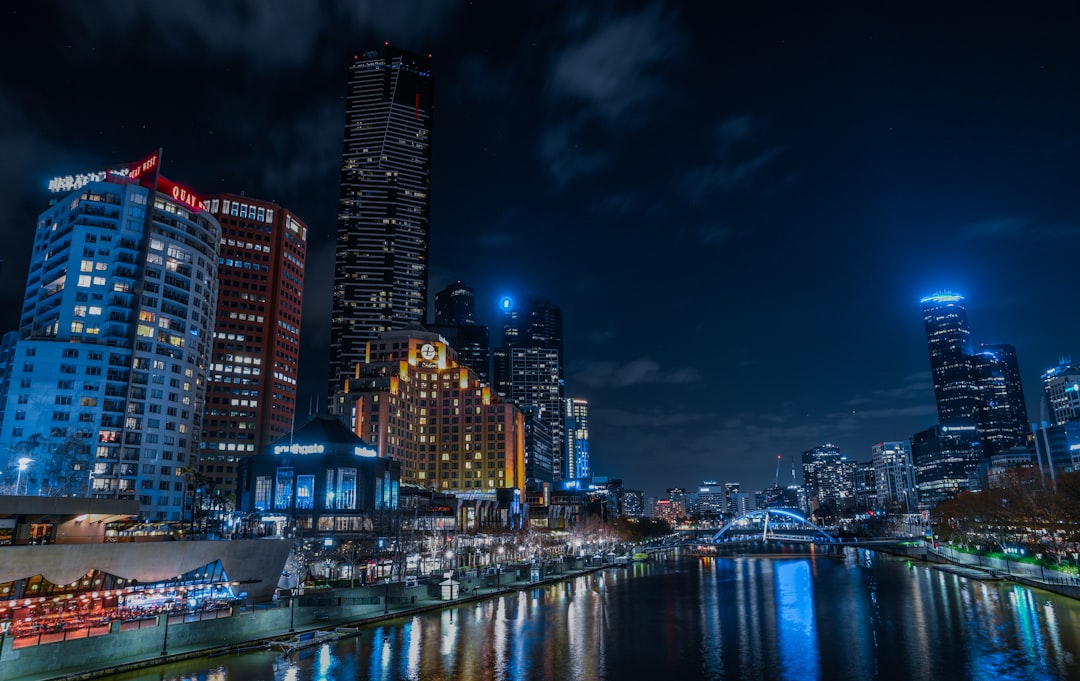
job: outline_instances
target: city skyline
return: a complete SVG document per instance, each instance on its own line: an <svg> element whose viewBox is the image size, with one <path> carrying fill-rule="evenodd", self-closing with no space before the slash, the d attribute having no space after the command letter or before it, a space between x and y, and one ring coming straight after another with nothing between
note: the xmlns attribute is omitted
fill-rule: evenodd
<svg viewBox="0 0 1080 681"><path fill-rule="evenodd" d="M287 207L310 227L298 408L325 403L334 247L348 68L354 56L385 44L431 55L436 79L428 307L433 293L458 279L476 291L478 323L496 327L501 296L539 296L564 310L566 394L588 400L591 469L659 497L665 488L720 478L751 492L771 484L778 454L784 474L801 452L832 442L851 460L868 461L874 444L909 438L938 421L919 300L939 290L965 295L973 342L1015 346L1031 420L1038 418L1039 376L1065 355L1080 355L1080 320L1075 319L1068 260L1059 257L1080 241L1075 148L1079 141L1074 6L1041 17L890 13L867 9L774 11L645 3L537 9L433 1L385 8L362 5L316 10L285 3L239 3L219 12L200 5L178 9L117 1L93 9L50 2L10 9L5 24L8 69L0 81L0 111L8 153L0 167L0 217L5 241L0 331L16 329L35 219L47 207L47 177L136 160L162 146L164 170L203 194L243 193Z"/></svg>

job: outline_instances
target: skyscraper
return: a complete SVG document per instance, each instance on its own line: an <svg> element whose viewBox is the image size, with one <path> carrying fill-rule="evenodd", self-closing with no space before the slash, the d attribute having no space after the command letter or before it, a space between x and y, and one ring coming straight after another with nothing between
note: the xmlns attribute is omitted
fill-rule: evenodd
<svg viewBox="0 0 1080 681"><path fill-rule="evenodd" d="M564 430L566 442L565 446L567 467L566 475L567 479L586 479L592 477L589 450L588 411L588 402L580 398L566 398L564 402L565 406L565 425Z"/></svg>
<svg viewBox="0 0 1080 681"><path fill-rule="evenodd" d="M1026 446L1030 428L1015 348L1010 344L982 345L973 359L979 398L978 422L984 457L989 458L1010 448Z"/></svg>
<svg viewBox="0 0 1080 681"><path fill-rule="evenodd" d="M922 298L922 304L926 337L939 420L941 424L977 423L978 394L972 357L972 347L964 297L947 291Z"/></svg>
<svg viewBox="0 0 1080 681"><path fill-rule="evenodd" d="M490 385L491 377L491 356L488 326L476 324L475 309L475 291L458 280L435 295L434 312L434 324L428 325L430 331L441 334L456 351L460 362L474 371L481 382Z"/></svg>
<svg viewBox="0 0 1080 681"><path fill-rule="evenodd" d="M1058 366L1048 370L1042 375L1043 393L1043 412L1042 420L1048 421L1050 425L1060 425L1080 420L1080 367L1073 365L1070 358L1062 358Z"/></svg>
<svg viewBox="0 0 1080 681"><path fill-rule="evenodd" d="M238 458L263 453L264 448L292 429L296 409L300 338L308 227L292 213L271 202L230 194L207 197L203 205L216 217L222 229L218 267L220 290L200 452L199 470L211 487L210 493L224 497L235 492Z"/></svg>
<svg viewBox="0 0 1080 681"><path fill-rule="evenodd" d="M876 489L878 505L887 510L910 513L917 509L917 501L910 445L907 440L877 443L872 448L872 462L876 479Z"/></svg>
<svg viewBox="0 0 1080 681"><path fill-rule="evenodd" d="M854 502L854 476L856 465L840 452L839 448L832 444L824 444L802 453L802 462L804 482L813 510L824 509L829 513L850 508Z"/></svg>
<svg viewBox="0 0 1080 681"><path fill-rule="evenodd" d="M493 384L496 391L524 410L535 409L535 414L551 431L551 440L554 445L552 471L555 481L563 479L567 474L563 413L564 385L563 381L562 316L560 308L540 298L530 297L520 306L506 299L503 304L502 345L495 350L493 360Z"/></svg>
<svg viewBox="0 0 1080 681"><path fill-rule="evenodd" d="M341 389L344 379L354 374L355 365L365 359L366 344L381 333L426 321L430 203L431 133L434 93L430 58L388 46L356 56L349 70L340 190L331 329L329 395Z"/></svg>
<svg viewBox="0 0 1080 681"><path fill-rule="evenodd" d="M93 175L106 181L62 181L52 185L69 192L38 218L0 442L0 451L34 460L23 483L27 493L137 499L145 520L181 520L190 506L188 472L195 468L218 289L217 261L220 226L192 192L159 176L160 152L132 166Z"/></svg>
<svg viewBox="0 0 1080 681"><path fill-rule="evenodd" d="M920 508L930 508L942 501L953 498L961 491L973 491L978 488L977 470L982 458L982 453L977 428L974 424L946 425L938 424L916 434L911 439L912 458L915 469L915 478Z"/></svg>

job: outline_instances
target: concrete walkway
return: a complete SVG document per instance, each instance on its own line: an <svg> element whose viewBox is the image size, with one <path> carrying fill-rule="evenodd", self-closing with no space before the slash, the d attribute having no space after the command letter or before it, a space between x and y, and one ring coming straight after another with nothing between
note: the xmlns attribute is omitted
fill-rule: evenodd
<svg viewBox="0 0 1080 681"><path fill-rule="evenodd" d="M191 658L230 654L267 648L272 642L286 640L299 633L317 630L332 630L337 627L361 627L486 599L521 590L530 589L592 573L613 565L605 564L558 569L536 581L529 580L529 566L509 566L503 574L462 579L452 601L432 594L437 590L424 584L406 589L400 583L392 586L387 604L383 585L349 589L310 589L296 600L294 633L290 633L287 628L265 635L245 635L245 626L235 626L227 637L216 639L214 645L170 645L167 654L117 656L105 667L91 669L77 665L44 673L20 675L17 660L0 659L0 681L39 681L92 679ZM330 603L339 600L359 599L379 601L345 608ZM125 635L120 633L94 638L100 646L110 646L112 637ZM178 627L199 625L195 623L180 624L173 622L169 632L170 640ZM248 615L238 614L220 621L236 620L242 624ZM286 600L276 606L279 613L289 607ZM65 646L63 642L43 645ZM441 578L431 577L437 583Z"/></svg>

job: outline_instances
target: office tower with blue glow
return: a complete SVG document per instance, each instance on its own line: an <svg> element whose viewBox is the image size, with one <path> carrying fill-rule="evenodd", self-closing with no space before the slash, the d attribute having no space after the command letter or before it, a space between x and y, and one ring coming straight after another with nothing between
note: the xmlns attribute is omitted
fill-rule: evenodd
<svg viewBox="0 0 1080 681"><path fill-rule="evenodd" d="M159 176L160 153L132 166L53 184L66 194L38 217L0 440L0 451L16 459L28 459L21 480L23 494L138 499L142 518L149 520L183 520L190 508L188 472L196 467L218 289L217 261L220 226L192 192Z"/></svg>
<svg viewBox="0 0 1080 681"><path fill-rule="evenodd" d="M234 194L221 194L205 198L204 208L219 221L222 231L218 264L220 288L200 450L199 470L210 495L226 498L237 490L237 463L241 457L261 454L266 447L291 431L295 418L299 372L300 339L308 227L290 211L274 203Z"/></svg>
<svg viewBox="0 0 1080 681"><path fill-rule="evenodd" d="M430 57L388 46L356 56L349 70L340 188L330 342L329 395L336 394L367 355L367 344L382 333L425 322L427 305L433 84Z"/></svg>
<svg viewBox="0 0 1080 681"><path fill-rule="evenodd" d="M436 294L434 302L434 323L427 326L428 330L441 334L456 351L460 362L474 371L481 382L490 385L491 377L491 356L488 326L476 323L475 313L475 290L458 280Z"/></svg>
<svg viewBox="0 0 1080 681"><path fill-rule="evenodd" d="M992 457L1009 449L1027 447L1030 427L1015 347L1008 344L982 344L973 359L973 363L979 399L978 423L984 458Z"/></svg>
<svg viewBox="0 0 1080 681"><path fill-rule="evenodd" d="M567 479L587 479L592 477L589 450L588 411L588 402L580 398L566 398L564 402L565 406L565 425L564 430L566 442Z"/></svg>
<svg viewBox="0 0 1080 681"><path fill-rule="evenodd" d="M923 316L939 423L944 424L973 424L978 422L979 395L972 355L973 355L964 296L943 292L922 298Z"/></svg>
<svg viewBox="0 0 1080 681"><path fill-rule="evenodd" d="M856 465L840 452L839 448L832 444L824 444L802 453L802 464L805 488L810 499L812 511L822 509L829 513L849 509L854 502L854 476Z"/></svg>
<svg viewBox="0 0 1080 681"><path fill-rule="evenodd" d="M550 430L553 447L552 474L555 482L564 479L567 475L563 412L564 397L562 315L560 308L540 298L531 297L519 304L504 298L503 305L502 345L493 352L493 386L496 392L526 411L535 415Z"/></svg>

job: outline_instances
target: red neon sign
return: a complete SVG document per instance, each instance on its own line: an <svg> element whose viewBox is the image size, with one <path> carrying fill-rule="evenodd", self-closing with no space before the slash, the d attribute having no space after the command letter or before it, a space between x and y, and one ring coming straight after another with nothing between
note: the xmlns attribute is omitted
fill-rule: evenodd
<svg viewBox="0 0 1080 681"><path fill-rule="evenodd" d="M196 212L200 211L201 207L201 200L194 192L163 177L160 177L158 185L159 193L163 193L171 198Z"/></svg>

